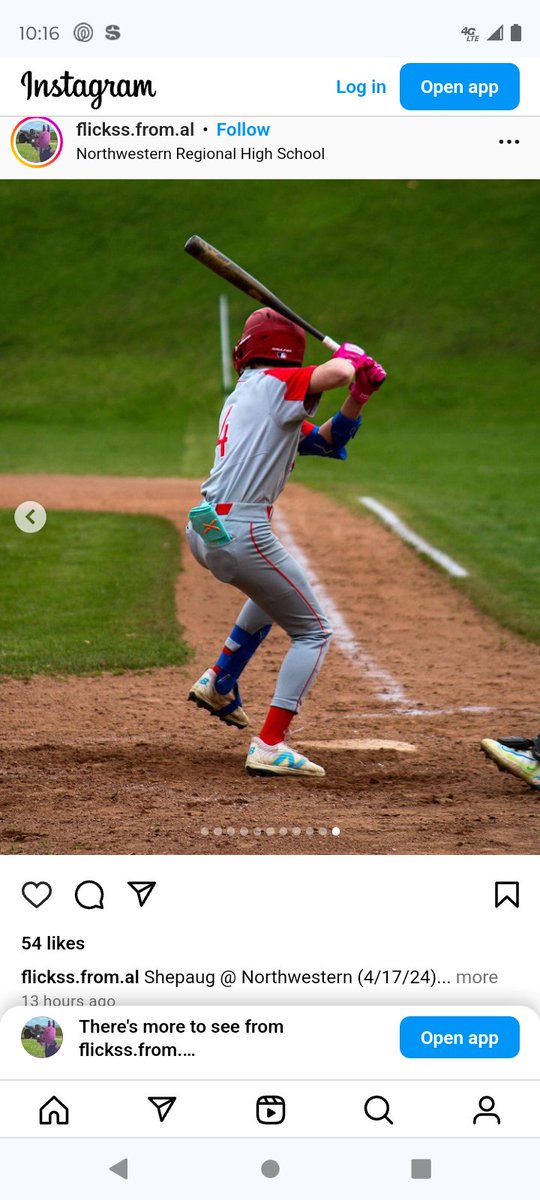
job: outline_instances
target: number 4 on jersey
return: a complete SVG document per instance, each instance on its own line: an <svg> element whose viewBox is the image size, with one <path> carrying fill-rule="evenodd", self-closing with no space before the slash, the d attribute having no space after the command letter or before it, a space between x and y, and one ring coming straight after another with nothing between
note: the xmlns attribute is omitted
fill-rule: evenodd
<svg viewBox="0 0 540 1200"><path fill-rule="evenodd" d="M233 408L232 404L228 409L222 423L216 445L219 447L221 459L225 456L227 443L229 438L229 416Z"/></svg>

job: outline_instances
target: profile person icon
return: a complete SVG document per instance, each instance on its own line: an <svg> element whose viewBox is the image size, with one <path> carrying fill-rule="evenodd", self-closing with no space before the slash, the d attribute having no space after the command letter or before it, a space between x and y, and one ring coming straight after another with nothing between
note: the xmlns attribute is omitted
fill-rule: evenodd
<svg viewBox="0 0 540 1200"><path fill-rule="evenodd" d="M499 1126L501 1122L500 1116L495 1111L495 1100L490 1096L482 1096L479 1101L479 1108L481 1111L477 1112L473 1119L473 1123L475 1126L478 1120L485 1117L495 1119Z"/></svg>

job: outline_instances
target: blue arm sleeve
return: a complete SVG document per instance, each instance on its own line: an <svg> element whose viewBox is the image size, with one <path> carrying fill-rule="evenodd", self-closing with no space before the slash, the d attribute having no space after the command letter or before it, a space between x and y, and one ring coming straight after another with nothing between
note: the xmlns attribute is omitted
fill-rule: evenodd
<svg viewBox="0 0 540 1200"><path fill-rule="evenodd" d="M333 444L335 448L341 448L350 440L355 437L362 423L362 417L360 416L355 420L347 418L339 411L332 417L332 434Z"/></svg>
<svg viewBox="0 0 540 1200"><path fill-rule="evenodd" d="M300 441L298 455L310 455L343 460L347 459L346 443L355 436L362 422L361 416L356 420L349 419L339 412L332 417L332 436L333 442L331 446L320 434L318 425Z"/></svg>

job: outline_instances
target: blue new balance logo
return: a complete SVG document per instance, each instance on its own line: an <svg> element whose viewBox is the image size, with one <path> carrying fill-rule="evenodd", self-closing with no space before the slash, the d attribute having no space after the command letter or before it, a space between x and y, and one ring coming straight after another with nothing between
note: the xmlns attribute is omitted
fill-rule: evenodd
<svg viewBox="0 0 540 1200"><path fill-rule="evenodd" d="M288 752L284 752L277 756L274 761L274 766L279 766L285 762L291 769L297 769L301 767L305 764L306 760L304 757L297 757L290 751Z"/></svg>

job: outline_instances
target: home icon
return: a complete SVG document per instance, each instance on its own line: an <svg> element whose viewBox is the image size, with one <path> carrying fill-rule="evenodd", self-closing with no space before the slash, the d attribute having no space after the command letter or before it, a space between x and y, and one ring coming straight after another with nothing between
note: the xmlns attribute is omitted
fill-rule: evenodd
<svg viewBox="0 0 540 1200"><path fill-rule="evenodd" d="M69 1111L66 1105L61 1102L56 1096L52 1096L47 1102L42 1105L39 1111L39 1121L40 1125L69 1125Z"/></svg>

